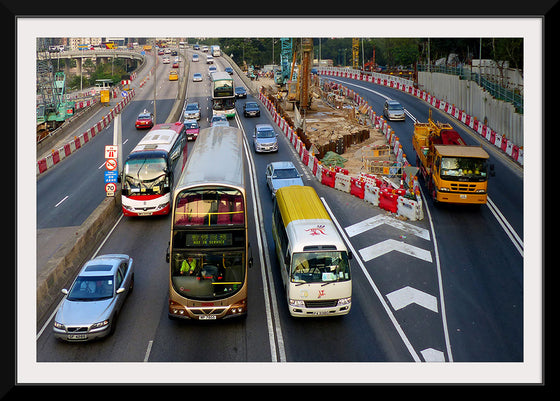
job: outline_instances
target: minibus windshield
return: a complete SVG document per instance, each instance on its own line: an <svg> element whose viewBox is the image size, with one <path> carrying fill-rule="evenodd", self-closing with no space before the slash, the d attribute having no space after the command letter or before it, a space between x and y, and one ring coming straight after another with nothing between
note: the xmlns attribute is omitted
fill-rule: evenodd
<svg viewBox="0 0 560 401"><path fill-rule="evenodd" d="M339 281L345 281L350 280L350 271L347 253L343 251L321 251L319 252L306 252L294 253L292 258L291 281L295 283L321 283Z"/></svg>

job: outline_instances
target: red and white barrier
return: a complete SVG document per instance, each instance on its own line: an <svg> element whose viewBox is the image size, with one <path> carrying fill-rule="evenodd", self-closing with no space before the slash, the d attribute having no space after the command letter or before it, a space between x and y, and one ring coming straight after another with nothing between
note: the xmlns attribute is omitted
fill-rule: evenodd
<svg viewBox="0 0 560 401"><path fill-rule="evenodd" d="M37 161L37 165L36 174L38 175L43 173L69 155L79 149L97 134L107 127L114 118L115 114L115 111L120 112L130 101L135 94L134 88L132 89L127 97L120 102L112 109L97 123L92 127L83 133L67 143L57 150L52 150L50 155Z"/></svg>
<svg viewBox="0 0 560 401"><path fill-rule="evenodd" d="M350 177L347 170L339 167L329 168L323 166L316 156L309 152L293 130L277 112L272 104L263 94L259 92L259 99L270 113L272 118L294 148L300 159L318 181L324 185L353 195L373 205L384 209L413 221L423 219L422 203L417 184L414 180L411 191L415 199L405 197L406 191L403 187L395 188L390 184L374 176L362 174L358 177ZM409 165L398 139L385 120L374 113L371 120L375 125L379 125L391 146L401 166ZM351 92L345 89L346 94L353 97L357 102L364 101Z"/></svg>
<svg viewBox="0 0 560 401"><path fill-rule="evenodd" d="M470 116L463 110L461 110L454 105L433 97L431 94L413 87L413 83L409 80L393 76L378 74L364 75L354 70L343 69L334 67L319 67L319 74L323 75L339 77L347 77L390 87L395 88L419 98L425 101L434 107L440 109L477 132L495 146L503 151L515 161L523 166L523 147L514 144L507 140L506 135L501 135L502 140L498 145L491 140L493 136L486 136L487 131L493 132L490 127L480 123L474 116ZM499 135L494 132L495 136Z"/></svg>

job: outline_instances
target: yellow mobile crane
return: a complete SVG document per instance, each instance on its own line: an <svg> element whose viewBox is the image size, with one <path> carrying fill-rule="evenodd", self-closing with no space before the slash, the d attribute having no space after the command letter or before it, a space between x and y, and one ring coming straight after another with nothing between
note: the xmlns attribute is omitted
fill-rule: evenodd
<svg viewBox="0 0 560 401"><path fill-rule="evenodd" d="M352 55L353 69L358 69L360 68L359 63L359 38L352 38Z"/></svg>

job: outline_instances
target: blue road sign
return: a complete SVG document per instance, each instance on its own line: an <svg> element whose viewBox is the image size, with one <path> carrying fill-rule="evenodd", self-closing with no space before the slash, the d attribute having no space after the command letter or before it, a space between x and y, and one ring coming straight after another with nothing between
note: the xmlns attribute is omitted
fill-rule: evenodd
<svg viewBox="0 0 560 401"><path fill-rule="evenodd" d="M118 173L115 171L106 171L104 172L105 184L110 183L117 183Z"/></svg>

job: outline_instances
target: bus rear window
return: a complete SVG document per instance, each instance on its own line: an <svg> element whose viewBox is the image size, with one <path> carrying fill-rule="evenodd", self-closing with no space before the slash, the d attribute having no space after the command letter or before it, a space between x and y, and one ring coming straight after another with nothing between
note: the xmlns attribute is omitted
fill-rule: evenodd
<svg viewBox="0 0 560 401"><path fill-rule="evenodd" d="M221 187L217 188L213 187L203 188L198 188L190 190L185 190L178 194L175 201L174 222L174 226L216 226L243 225L245 222L245 209L242 193L235 189Z"/></svg>

